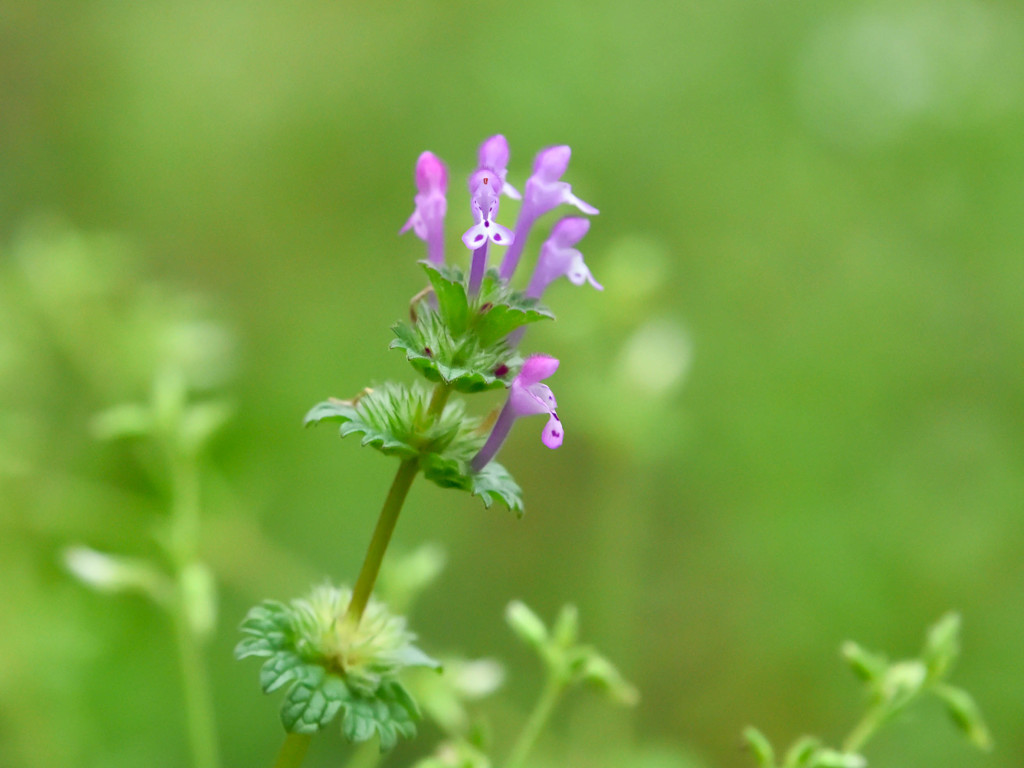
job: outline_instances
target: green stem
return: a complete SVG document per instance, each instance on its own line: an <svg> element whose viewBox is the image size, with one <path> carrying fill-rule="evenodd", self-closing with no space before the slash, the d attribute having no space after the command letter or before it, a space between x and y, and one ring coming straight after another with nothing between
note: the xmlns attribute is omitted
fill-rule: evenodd
<svg viewBox="0 0 1024 768"><path fill-rule="evenodd" d="M201 639L190 624L190 617L196 612L192 603L194 595L185 582L185 572L193 561L198 537L200 506L199 473L194 458L177 453L172 446L169 450L173 490L171 539L169 543L169 554L174 566L176 593L172 611L182 677L188 735L195 768L218 768L219 762L213 704L203 659Z"/></svg>
<svg viewBox="0 0 1024 768"><path fill-rule="evenodd" d="M417 456L402 461L386 498L354 588L352 598L346 613L346 619L354 625L358 625L374 587L376 579L400 512L412 483L419 469L419 460Z"/></svg>
<svg viewBox="0 0 1024 768"><path fill-rule="evenodd" d="M877 731L887 718L888 712L885 707L874 706L868 710L843 742L843 752L858 753Z"/></svg>
<svg viewBox="0 0 1024 768"><path fill-rule="evenodd" d="M189 625L188 612L180 598L174 612L174 618L181 671L183 681L187 727L193 758L193 765L197 768L217 768L219 763L212 702L199 642Z"/></svg>
<svg viewBox="0 0 1024 768"><path fill-rule="evenodd" d="M301 765L308 750L312 738L312 734L289 733L282 747L274 764L273 768L297 768Z"/></svg>
<svg viewBox="0 0 1024 768"><path fill-rule="evenodd" d="M561 695L565 688L565 683L557 672L551 670L544 688L535 706L521 732L505 764L505 768L521 768L525 761L547 724Z"/></svg>
<svg viewBox="0 0 1024 768"><path fill-rule="evenodd" d="M346 613L346 620L353 625L358 625L371 595L386 551L403 505L411 485L419 470L419 456L402 460L384 503L362 566L353 590L353 594ZM425 415L428 420L436 418L443 410L451 391L450 387L444 384L437 384Z"/></svg>

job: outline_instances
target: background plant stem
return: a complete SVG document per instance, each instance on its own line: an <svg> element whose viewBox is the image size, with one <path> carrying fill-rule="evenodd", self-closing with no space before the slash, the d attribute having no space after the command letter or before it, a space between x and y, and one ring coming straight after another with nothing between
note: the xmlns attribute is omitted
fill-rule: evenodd
<svg viewBox="0 0 1024 768"><path fill-rule="evenodd" d="M561 676L555 671L550 671L544 688L528 719L515 743L505 764L505 768L522 768L528 755L535 745L537 740L547 724L561 695L565 688L565 683Z"/></svg>
<svg viewBox="0 0 1024 768"><path fill-rule="evenodd" d="M183 685L188 734L195 768L217 768L219 764L218 751L211 696L205 671L200 645L190 626L187 609L180 599L174 611L174 620Z"/></svg>
<svg viewBox="0 0 1024 768"><path fill-rule="evenodd" d="M188 734L195 768L218 768L219 760L214 711L202 654L202 642L190 618L198 611L204 612L209 608L193 606L192 601L198 597L185 584L185 571L193 562L197 545L200 511L199 476L197 462L194 456L185 454L172 445L168 449L172 478L172 528L168 551L173 563L176 587L172 610L182 678Z"/></svg>
<svg viewBox="0 0 1024 768"><path fill-rule="evenodd" d="M868 710L843 742L843 752L856 753L860 751L873 736L885 720L889 713L885 707L873 706Z"/></svg>

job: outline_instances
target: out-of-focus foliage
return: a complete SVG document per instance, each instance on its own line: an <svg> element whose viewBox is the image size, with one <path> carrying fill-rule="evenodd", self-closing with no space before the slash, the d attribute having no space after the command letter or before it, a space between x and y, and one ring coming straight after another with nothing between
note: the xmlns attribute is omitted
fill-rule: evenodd
<svg viewBox="0 0 1024 768"><path fill-rule="evenodd" d="M212 466L203 478L204 555L221 587L220 621L208 649L225 765L261 765L279 745L274 702L252 691L251 670L230 660L238 623L251 603L303 594L315 582L353 578L393 467L300 422L310 403L411 374L389 331L423 285L421 242L394 237L411 210L414 159L429 148L450 164L449 222L468 220L464 186L482 138L503 131L512 149L508 181L521 185L540 146L570 143L572 189L602 210L580 246L604 293L557 284L547 296L560 320L529 327L522 348L559 356L558 407L568 438L559 452L544 451L524 429L501 452L521 484L529 514L520 521L423 482L414 488L396 533L398 545L440 539L451 564L410 618L417 635L467 655L507 658L510 705L488 703L492 720L520 724L538 684L531 659L506 634L501 610L517 596L546 616L575 601L591 637L644 695L632 714L575 701L541 744L536 765L746 766L737 735L751 721L783 742L807 731L831 740L849 720L852 686L832 661L839 641L856 636L868 647L913 649L920 626L952 607L964 616L964 652L956 677L984 710L997 748L978 756L935 717L920 717L879 738L867 755L873 765L1020 766L1024 619L1024 385L1024 258L1024 6L1000 0L586 3L277 3L5 0L0 18L0 741L0 765L179 766L187 761L173 644L159 612L136 595L97 595L71 579L60 558L69 543L150 559L166 491L145 448L93 439L93 417L118 403L144 401L158 368L174 360L195 388L228 393L237 413L210 447ZM335 765L341 738L313 745L308 765ZM423 756L415 743L398 746L386 765L404 766Z"/></svg>

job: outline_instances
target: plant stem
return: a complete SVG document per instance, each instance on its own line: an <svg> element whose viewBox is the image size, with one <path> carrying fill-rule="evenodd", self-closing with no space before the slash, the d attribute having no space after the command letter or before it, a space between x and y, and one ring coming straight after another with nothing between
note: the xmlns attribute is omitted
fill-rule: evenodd
<svg viewBox="0 0 1024 768"><path fill-rule="evenodd" d="M403 505L411 485L419 470L419 456L402 461L387 495L354 588L352 597L346 613L346 620L353 625L358 625L371 595L386 551ZM436 418L443 410L451 391L447 384L437 384L424 417L430 420Z"/></svg>
<svg viewBox="0 0 1024 768"><path fill-rule="evenodd" d="M530 752L547 724L561 695L565 688L565 683L557 671L551 670L544 688L517 740L505 764L505 768L521 768Z"/></svg>
<svg viewBox="0 0 1024 768"><path fill-rule="evenodd" d="M419 460L417 456L402 461L386 498L353 591L352 598L346 613L346 619L354 625L358 625L373 589L384 555L389 543L403 504L419 468Z"/></svg>
<svg viewBox="0 0 1024 768"><path fill-rule="evenodd" d="M285 741L272 768L298 768L302 763L309 747L312 738L311 734L288 733Z"/></svg>
<svg viewBox="0 0 1024 768"><path fill-rule="evenodd" d="M206 610L192 605L196 595L187 587L185 572L193 561L198 539L200 508L199 471L194 457L185 455L171 446L168 450L172 479L172 526L168 552L173 563L176 592L171 610L174 624L182 677L188 735L195 768L218 768L219 762L213 704L202 654L202 642L190 620L194 612Z"/></svg>
<svg viewBox="0 0 1024 768"><path fill-rule="evenodd" d="M883 723L889 713L885 707L874 706L868 710L843 742L843 752L858 753L872 737Z"/></svg>
<svg viewBox="0 0 1024 768"><path fill-rule="evenodd" d="M195 768L217 768L219 763L212 702L202 657L201 647L189 623L187 608L180 597L174 611L174 621L183 683L188 734Z"/></svg>

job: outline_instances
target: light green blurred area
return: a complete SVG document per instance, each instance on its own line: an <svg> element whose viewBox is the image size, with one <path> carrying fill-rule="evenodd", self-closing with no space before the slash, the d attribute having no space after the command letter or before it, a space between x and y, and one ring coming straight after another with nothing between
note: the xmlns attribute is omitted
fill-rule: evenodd
<svg viewBox="0 0 1024 768"><path fill-rule="evenodd" d="M501 455L526 491L524 520L419 482L399 523L396 546L435 540L448 551L448 570L411 616L425 649L504 657L511 677L504 702L488 706L503 755L539 684L536 666L503 627L503 606L519 597L549 617L567 600L579 604L584 631L644 694L630 714L579 694L562 710L537 764L594 766L751 766L738 734L753 722L781 745L808 731L838 742L859 711L859 691L837 659L844 638L899 655L916 652L925 626L951 607L963 613L965 655L953 678L975 694L993 729L996 751L977 755L934 707L896 724L867 750L873 765L1021 766L1024 611L1024 6L1010 1L577 3L168 2L5 0L0 21L0 765L179 766L188 762L171 628L143 599L92 594L62 571L59 552L72 543L148 557L166 499L146 450L92 440L88 424L106 406L145 398L160 362L173 358L235 404L238 415L214 446L205 486L207 556L221 583L220 627L209 650L225 766L268 764L280 741L276 699L259 694L254 667L231 661L237 623L255 600L298 596L319 579L353 579L394 466L325 430L303 432L300 417L315 401L414 373L388 345L391 325L422 285L420 242L394 236L412 210L414 158L428 148L450 164L448 252L463 258L457 235L470 224L464 184L480 140L502 131L512 146L509 181L521 187L539 147L570 143L573 191L602 210L581 247L604 293L558 284L548 297L560 321L530 330L525 346L563 359L553 384L567 436L558 453L540 446L540 423L523 422ZM336 765L345 748L335 733L315 743L309 765ZM437 735L429 729L386 764L405 765Z"/></svg>

